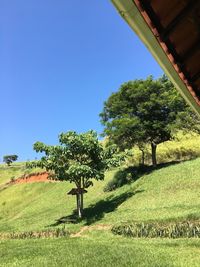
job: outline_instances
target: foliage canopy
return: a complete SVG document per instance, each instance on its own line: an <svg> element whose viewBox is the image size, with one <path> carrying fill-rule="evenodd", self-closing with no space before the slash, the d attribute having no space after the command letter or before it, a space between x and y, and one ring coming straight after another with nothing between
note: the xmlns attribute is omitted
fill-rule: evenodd
<svg viewBox="0 0 200 267"><path fill-rule="evenodd" d="M147 143L151 144L152 150L152 162L155 167L156 163L156 149L157 145L173 138L173 134L178 128L185 127L185 122L181 124L180 115L178 121L178 116L181 112L181 116L187 118L187 122L192 120L192 116L185 116L189 113L194 115L186 104L183 98L177 92L172 84L164 74L161 78L154 80L152 76L148 77L146 80L136 80L125 83L119 88L118 92L112 94L104 104L103 112L100 115L102 124L105 126L103 134L109 136L110 140L122 148L126 148L131 147L135 144L142 146Z"/></svg>
<svg viewBox="0 0 200 267"><path fill-rule="evenodd" d="M18 156L16 155L5 155L3 158L3 162L5 162L9 167L11 164L12 163L18 159Z"/></svg>

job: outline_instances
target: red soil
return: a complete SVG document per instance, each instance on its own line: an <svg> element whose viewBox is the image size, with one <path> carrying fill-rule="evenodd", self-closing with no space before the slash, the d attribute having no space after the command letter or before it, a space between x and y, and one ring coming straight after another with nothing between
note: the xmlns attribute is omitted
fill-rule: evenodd
<svg viewBox="0 0 200 267"><path fill-rule="evenodd" d="M38 182L55 182L55 180L52 180L48 179L48 175L50 175L46 172L42 172L44 173L35 173L27 175L20 177L12 182L15 184L27 183Z"/></svg>

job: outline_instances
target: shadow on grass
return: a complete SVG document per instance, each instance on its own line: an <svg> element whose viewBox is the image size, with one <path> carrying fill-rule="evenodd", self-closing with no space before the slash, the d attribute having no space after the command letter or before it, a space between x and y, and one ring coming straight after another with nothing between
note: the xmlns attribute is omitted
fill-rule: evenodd
<svg viewBox="0 0 200 267"><path fill-rule="evenodd" d="M113 191L118 188L123 186L123 185L132 183L136 181L141 177L144 175L146 175L152 173L153 171L168 167L172 165L174 165L184 162L182 161L173 161L171 162L158 164L157 167L155 167L147 165L134 166L130 166L124 169L117 171L112 179L108 182L104 188L105 193L106 192Z"/></svg>
<svg viewBox="0 0 200 267"><path fill-rule="evenodd" d="M137 179L141 177L142 175L151 173L152 172L156 170L157 170L168 167L172 165L176 165L184 162L191 161L195 160L197 157L196 157L189 159L179 160L163 163L157 164L157 166L156 167L150 166L142 166L137 168L139 168L138 170L138 174Z"/></svg>
<svg viewBox="0 0 200 267"><path fill-rule="evenodd" d="M137 190L139 191L131 192L125 192L121 195L115 196L112 195L91 205L87 208L85 208L83 212L83 216L82 220L77 218L76 211L74 211L71 215L64 217L59 218L54 224L50 225L51 226L57 226L64 223L78 223L81 221L85 221L85 224L88 225L92 224L102 219L106 213L112 212L117 209L118 206L134 195L142 192L145 190Z"/></svg>
<svg viewBox="0 0 200 267"><path fill-rule="evenodd" d="M106 200L101 200L94 204L89 206L89 207L84 210L84 218L86 222L87 225L89 225L95 222L100 220L104 217L105 213L109 213L112 212L117 209L118 205L119 206L128 199L134 195L135 195L144 191L145 190L137 190L139 191L131 192L126 192L120 195L116 196L111 196L105 199Z"/></svg>
<svg viewBox="0 0 200 267"><path fill-rule="evenodd" d="M116 196L112 195L103 200L101 200L92 205L91 205L87 208L84 209L83 219L78 219L76 214L76 210L75 209L71 215L62 217L56 220L56 222L48 226L57 226L61 224L69 223L73 223L76 224L84 220L86 225L89 225L97 221L102 219L106 213L113 212L120 205L129 198L136 194L143 192L145 190L138 190L134 192L126 192L120 195ZM182 161L174 161L166 163L158 164L156 168L155 167L144 165L146 166L129 167L116 173L116 174L115 178L120 179L119 175L117 178L117 173L121 172L122 178L123 179L125 178L124 173L126 175L130 173L132 178L131 179L127 179L126 180L126 177L124 182L117 184L120 186L115 187L111 190L107 190L110 191L114 190L118 187L120 187L124 185L124 184L131 183L139 179L141 176L149 174L156 170L158 170L167 167L171 165L175 165L184 162Z"/></svg>

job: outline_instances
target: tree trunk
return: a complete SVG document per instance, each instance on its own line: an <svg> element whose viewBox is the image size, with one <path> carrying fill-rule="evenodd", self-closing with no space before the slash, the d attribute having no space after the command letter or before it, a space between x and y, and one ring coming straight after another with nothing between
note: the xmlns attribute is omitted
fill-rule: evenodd
<svg viewBox="0 0 200 267"><path fill-rule="evenodd" d="M82 190L84 187L84 179L80 179L77 185L77 196L76 194L77 201L77 212L78 218L82 218L83 212L83 190Z"/></svg>
<svg viewBox="0 0 200 267"><path fill-rule="evenodd" d="M81 194L81 212L83 215L83 205L84 207L83 200L83 191ZM82 188L83 190L85 186L85 182L83 177L82 179Z"/></svg>
<svg viewBox="0 0 200 267"><path fill-rule="evenodd" d="M152 163L153 167L156 167L157 166L156 151L157 145L153 142L151 143L152 157Z"/></svg>
<svg viewBox="0 0 200 267"><path fill-rule="evenodd" d="M81 194L78 194L76 195L77 199L77 212L78 218L82 218L81 202Z"/></svg>
<svg viewBox="0 0 200 267"><path fill-rule="evenodd" d="M81 193L80 195L81 199L80 197L81 203L81 214L83 214L83 193Z"/></svg>
<svg viewBox="0 0 200 267"><path fill-rule="evenodd" d="M145 160L145 154L144 150L141 150L142 154L141 161L141 165L144 166Z"/></svg>

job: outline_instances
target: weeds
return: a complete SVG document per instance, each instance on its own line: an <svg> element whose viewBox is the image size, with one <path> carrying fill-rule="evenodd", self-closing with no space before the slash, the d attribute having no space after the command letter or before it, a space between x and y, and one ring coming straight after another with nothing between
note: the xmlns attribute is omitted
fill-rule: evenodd
<svg viewBox="0 0 200 267"><path fill-rule="evenodd" d="M174 223L162 225L154 223L146 223L124 224L116 226L115 226L111 229L112 233L119 235L123 235L128 237L141 238L139 237L150 238L159 238L157 237L164 238L200 238L200 222L184 222L180 223Z"/></svg>
<svg viewBox="0 0 200 267"><path fill-rule="evenodd" d="M20 232L2 233L0 233L0 239L24 239L37 238L35 239L44 238L52 238L67 237L71 234L69 232L67 229L66 231L64 227L62 228L58 228L54 230L38 231Z"/></svg>

